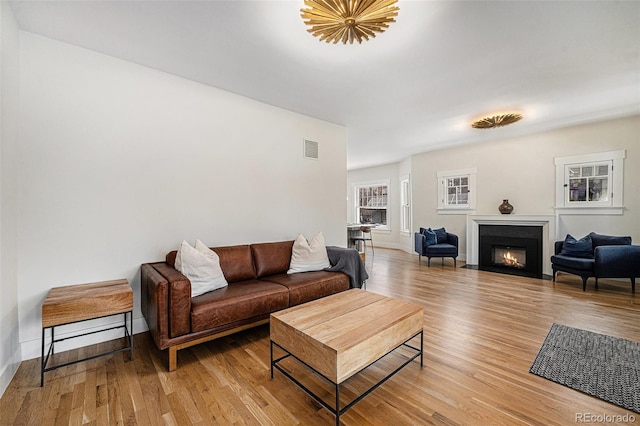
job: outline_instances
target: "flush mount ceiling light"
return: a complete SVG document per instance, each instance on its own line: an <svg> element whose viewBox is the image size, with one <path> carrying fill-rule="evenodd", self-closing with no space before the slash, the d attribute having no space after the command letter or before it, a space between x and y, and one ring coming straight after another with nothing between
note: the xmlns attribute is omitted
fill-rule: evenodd
<svg viewBox="0 0 640 426"><path fill-rule="evenodd" d="M516 122L522 119L522 115L518 113L506 113L504 114L499 114L482 118L477 120L473 122L471 126L474 128L482 129L486 129L500 127L508 125Z"/></svg>
<svg viewBox="0 0 640 426"><path fill-rule="evenodd" d="M322 41L336 44L339 40L344 44L352 44L354 40L359 43L385 31L390 23L394 22L399 9L396 5L397 0L304 0L306 8L300 10L302 18L309 27L307 31Z"/></svg>

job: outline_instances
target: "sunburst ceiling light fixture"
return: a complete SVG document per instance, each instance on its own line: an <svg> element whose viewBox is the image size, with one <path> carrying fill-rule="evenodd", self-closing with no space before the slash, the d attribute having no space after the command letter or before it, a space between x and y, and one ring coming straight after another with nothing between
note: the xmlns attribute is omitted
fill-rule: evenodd
<svg viewBox="0 0 640 426"><path fill-rule="evenodd" d="M367 40L371 37L375 37L376 33L382 33L387 29L390 23L394 22L399 10L396 4L398 0L304 0L306 8L300 10L302 18L309 27L307 31L322 41L336 44L339 40L344 44L352 44L354 40L361 44L363 39Z"/></svg>
<svg viewBox="0 0 640 426"><path fill-rule="evenodd" d="M482 118L477 120L473 122L471 126L474 128L483 129L487 129L491 128L502 127L516 122L522 119L522 115L518 113L506 113L504 114L499 114Z"/></svg>

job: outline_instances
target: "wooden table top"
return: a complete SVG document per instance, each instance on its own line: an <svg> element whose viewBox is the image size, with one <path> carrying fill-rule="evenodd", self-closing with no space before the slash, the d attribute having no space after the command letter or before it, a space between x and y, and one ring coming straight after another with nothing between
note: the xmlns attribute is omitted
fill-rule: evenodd
<svg viewBox="0 0 640 426"><path fill-rule="evenodd" d="M133 292L126 278L108 281L57 287L51 289L42 305L42 328L50 327L83 320L98 318L104 316L133 311Z"/></svg>
<svg viewBox="0 0 640 426"><path fill-rule="evenodd" d="M401 344L422 330L423 324L423 308L418 305L394 299L359 289L345 291L271 314L271 340L302 360L336 383L340 383Z"/></svg>

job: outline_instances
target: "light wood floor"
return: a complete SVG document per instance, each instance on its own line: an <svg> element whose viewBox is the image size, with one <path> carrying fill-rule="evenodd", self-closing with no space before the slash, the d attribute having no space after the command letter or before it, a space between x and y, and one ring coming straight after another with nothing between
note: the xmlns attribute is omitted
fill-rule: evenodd
<svg viewBox="0 0 640 426"><path fill-rule="evenodd" d="M366 290L421 304L425 309L425 363L422 369L417 361L409 365L342 416L343 425L420 425L424 424L469 425L564 425L576 423L576 416L583 413L595 415L633 415L640 422L639 415L533 375L527 372L553 322L640 341L640 309L638 296L631 295L630 283L603 280L596 292L591 279L586 292L582 292L579 278L562 273L556 282L491 273L453 266L450 260L434 260L430 268L418 265L417 257L400 251L376 248L375 258L368 253L370 276ZM155 347L147 333L135 335L135 360L130 362L127 354L121 353L47 373L45 387L39 388L39 358L23 362L14 379L0 401L0 424L49 425L85 424L254 425L333 425L334 417L278 372L270 380L268 325L257 328L178 352L178 371L166 373L166 359ZM345 396L365 386L394 365L394 355L378 363L345 387ZM87 356L119 342L109 342L60 354L57 362ZM325 385L291 362L291 369L321 394ZM331 402L330 387L326 393Z"/></svg>

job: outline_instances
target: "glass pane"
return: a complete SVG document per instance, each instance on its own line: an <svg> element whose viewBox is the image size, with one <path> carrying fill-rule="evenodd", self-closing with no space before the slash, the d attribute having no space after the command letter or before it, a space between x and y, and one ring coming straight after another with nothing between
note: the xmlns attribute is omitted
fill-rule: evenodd
<svg viewBox="0 0 640 426"><path fill-rule="evenodd" d="M454 178L454 186L459 186L460 184L460 178Z"/></svg>
<svg viewBox="0 0 640 426"><path fill-rule="evenodd" d="M580 168L578 167L570 167L569 170L569 177L571 178L580 177Z"/></svg>
<svg viewBox="0 0 640 426"><path fill-rule="evenodd" d="M586 197L587 179L570 179L569 201L586 201Z"/></svg>
<svg viewBox="0 0 640 426"><path fill-rule="evenodd" d="M461 185L467 186L468 184L468 177L465 177L461 178Z"/></svg>
<svg viewBox="0 0 640 426"><path fill-rule="evenodd" d="M460 193L465 194L469 192L469 190L468 186L461 186L460 189Z"/></svg>
<svg viewBox="0 0 640 426"><path fill-rule="evenodd" d="M458 204L468 204L468 193L461 193L458 198Z"/></svg>
<svg viewBox="0 0 640 426"><path fill-rule="evenodd" d="M596 175L599 176L607 176L608 174L608 166L606 165L598 165L597 168Z"/></svg>
<svg viewBox="0 0 640 426"><path fill-rule="evenodd" d="M608 201L607 178L589 178L589 201Z"/></svg>
<svg viewBox="0 0 640 426"><path fill-rule="evenodd" d="M593 176L593 166L584 166L586 167L581 167L582 176L584 177Z"/></svg>
<svg viewBox="0 0 640 426"><path fill-rule="evenodd" d="M369 223L386 224L386 213L387 213L385 209L368 209L364 208L360 210L360 223Z"/></svg>
<svg viewBox="0 0 640 426"><path fill-rule="evenodd" d="M609 201L609 196L608 198L609 193L608 186L608 178L602 178L600 179L601 183L601 192L600 201Z"/></svg>
<svg viewBox="0 0 640 426"><path fill-rule="evenodd" d="M447 189L449 195L450 194L456 194L457 192L455 187L451 187Z"/></svg>
<svg viewBox="0 0 640 426"><path fill-rule="evenodd" d="M448 203L449 205L453 205L457 204L456 200L456 196L455 193L453 194L449 194L448 197Z"/></svg>
<svg viewBox="0 0 640 426"><path fill-rule="evenodd" d="M601 180L602 179L594 178L590 178L588 183L589 185L589 201L599 201L602 193Z"/></svg>

